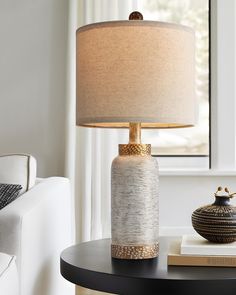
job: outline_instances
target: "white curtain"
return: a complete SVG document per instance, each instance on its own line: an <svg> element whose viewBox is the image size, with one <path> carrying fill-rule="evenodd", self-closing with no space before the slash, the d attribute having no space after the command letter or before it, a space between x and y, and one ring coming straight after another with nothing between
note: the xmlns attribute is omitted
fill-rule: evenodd
<svg viewBox="0 0 236 295"><path fill-rule="evenodd" d="M74 178L75 196L76 237L77 242L85 241L108 237L110 236L110 172L112 160L118 154L118 143L126 143L128 139L127 131L96 129L78 127L74 128L74 119L68 121L67 132L71 135L69 136L67 161L68 165L67 174L73 181ZM114 20L128 19L129 13L137 9L137 0L77 0L77 27L87 24L95 22ZM75 98L74 91L75 87L74 83L70 83L71 91L71 101L68 102L71 119L75 110ZM74 158L68 155L73 152L75 146L75 168L73 165ZM75 38L72 37L73 41L71 46L75 53ZM75 65L75 57L71 51L72 57L70 61L74 60ZM73 74L75 70L72 64L70 68ZM75 136L76 132L76 141L72 140ZM76 175L73 176L74 170Z"/></svg>
<svg viewBox="0 0 236 295"><path fill-rule="evenodd" d="M76 73L76 38L75 33L77 26L77 0L68 0L68 22L67 26L68 30L67 55L67 65L66 98L66 109L65 142L65 176L69 178L71 182L72 200L72 224L74 225L75 215L75 166L76 144L75 107L76 107L76 81L75 77ZM75 240L75 226L72 227L72 235Z"/></svg>

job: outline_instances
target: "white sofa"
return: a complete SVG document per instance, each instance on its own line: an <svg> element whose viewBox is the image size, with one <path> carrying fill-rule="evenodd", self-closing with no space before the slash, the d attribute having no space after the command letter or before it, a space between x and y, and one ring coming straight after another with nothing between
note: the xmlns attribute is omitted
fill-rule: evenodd
<svg viewBox="0 0 236 295"><path fill-rule="evenodd" d="M65 248L72 244L72 215L70 185L68 179L60 177L51 177L45 179L37 180L35 185L32 185L30 189L0 211L0 251L11 255L15 255L19 278L19 287L20 291L19 295L70 295L74 294L74 286L61 277L59 264L61 251ZM29 167L29 161L28 159L27 170ZM2 169L0 160L0 170Z"/></svg>
<svg viewBox="0 0 236 295"><path fill-rule="evenodd" d="M19 294L18 279L18 275L15 260L15 256L8 255L4 253L0 253L0 289L1 295L15 295Z"/></svg>

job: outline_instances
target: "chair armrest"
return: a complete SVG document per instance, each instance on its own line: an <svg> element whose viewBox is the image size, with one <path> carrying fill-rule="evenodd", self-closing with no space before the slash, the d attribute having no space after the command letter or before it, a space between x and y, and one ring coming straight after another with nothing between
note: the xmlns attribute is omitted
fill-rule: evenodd
<svg viewBox="0 0 236 295"><path fill-rule="evenodd" d="M50 177L42 180L30 190L25 193L16 200L4 208L0 212L0 252L16 255L17 259L17 265L20 278L20 284L21 294L27 295L50 294L63 294L63 287L64 283L60 277L59 266L59 257L61 251L72 243L72 218L70 184L68 179L60 177ZM54 278L48 281L45 276Z"/></svg>

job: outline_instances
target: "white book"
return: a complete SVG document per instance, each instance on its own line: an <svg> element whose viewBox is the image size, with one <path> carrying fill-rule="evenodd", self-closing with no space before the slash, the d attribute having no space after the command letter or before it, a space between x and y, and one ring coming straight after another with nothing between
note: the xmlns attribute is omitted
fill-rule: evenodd
<svg viewBox="0 0 236 295"><path fill-rule="evenodd" d="M208 255L215 256L213 255L223 256L227 256L231 255L232 256L236 255L236 242L224 244L218 243L213 243L206 240L200 236L198 235L185 235L182 237L181 248L181 254L184 255Z"/></svg>

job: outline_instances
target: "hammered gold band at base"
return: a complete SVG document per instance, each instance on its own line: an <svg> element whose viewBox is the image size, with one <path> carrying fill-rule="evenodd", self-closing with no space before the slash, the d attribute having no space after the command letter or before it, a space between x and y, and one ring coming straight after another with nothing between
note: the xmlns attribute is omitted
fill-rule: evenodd
<svg viewBox="0 0 236 295"><path fill-rule="evenodd" d="M119 155L122 156L140 155L142 156L151 155L151 144L119 144Z"/></svg>
<svg viewBox="0 0 236 295"><path fill-rule="evenodd" d="M111 244L111 255L113 258L124 259L135 259L133 260L140 259L149 259L157 257L159 252L159 247L158 243L150 245L131 246L129 245L127 246Z"/></svg>

